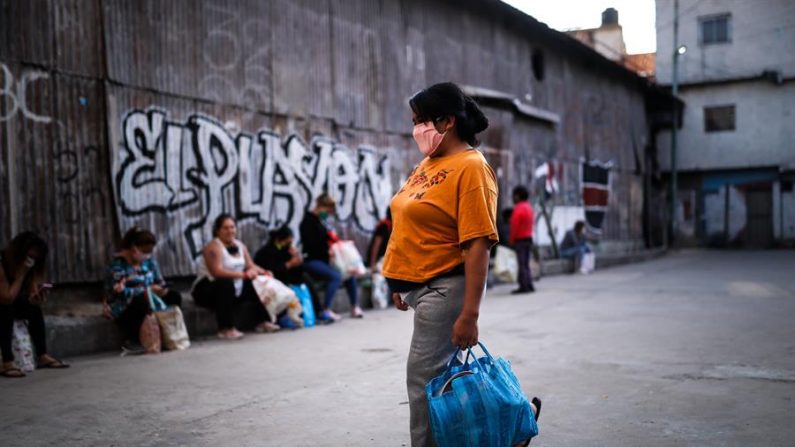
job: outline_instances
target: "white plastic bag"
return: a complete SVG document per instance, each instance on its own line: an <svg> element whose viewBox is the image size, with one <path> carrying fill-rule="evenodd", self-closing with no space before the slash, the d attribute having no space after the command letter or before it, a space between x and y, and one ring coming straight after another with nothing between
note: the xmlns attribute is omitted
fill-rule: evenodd
<svg viewBox="0 0 795 447"><path fill-rule="evenodd" d="M584 274L588 274L595 270L595 254L591 252L587 252L589 253L584 253L581 259L580 273Z"/></svg>
<svg viewBox="0 0 795 447"><path fill-rule="evenodd" d="M518 273L518 262L516 252L508 247L502 246L497 246L493 266L493 273L496 278L504 282L512 283L517 281Z"/></svg>
<svg viewBox="0 0 795 447"><path fill-rule="evenodd" d="M383 259L377 263L375 270L372 273L372 304L375 309L382 309L386 308L391 297L389 295L389 288L385 277L380 273L383 265Z"/></svg>
<svg viewBox="0 0 795 447"><path fill-rule="evenodd" d="M170 350L184 350L190 347L190 341L188 333L180 307L170 307L165 310L156 312L155 313L160 329L162 344L163 349Z"/></svg>
<svg viewBox="0 0 795 447"><path fill-rule="evenodd" d="M283 283L271 276L260 275L251 282L261 302L265 305L272 323L276 323L279 314L286 310L288 318L299 327L304 327L304 321L301 316L302 312L302 307L298 298L294 291Z"/></svg>
<svg viewBox="0 0 795 447"><path fill-rule="evenodd" d="M16 366L25 373L33 372L36 368L36 358L29 333L26 322L21 320L15 320L13 323L12 350L14 355Z"/></svg>
<svg viewBox="0 0 795 447"><path fill-rule="evenodd" d="M338 241L331 245L331 250L334 256L331 260L331 265L341 273L343 280L353 277L363 276L367 271L360 254L353 241Z"/></svg>

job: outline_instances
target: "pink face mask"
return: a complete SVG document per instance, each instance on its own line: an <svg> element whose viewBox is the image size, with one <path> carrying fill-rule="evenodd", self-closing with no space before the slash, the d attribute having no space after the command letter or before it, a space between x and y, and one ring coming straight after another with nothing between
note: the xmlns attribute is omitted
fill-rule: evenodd
<svg viewBox="0 0 795 447"><path fill-rule="evenodd" d="M432 122L429 121L424 123L416 124L413 130L413 136L421 152L426 156L431 156L437 151L444 137L444 134L437 131Z"/></svg>

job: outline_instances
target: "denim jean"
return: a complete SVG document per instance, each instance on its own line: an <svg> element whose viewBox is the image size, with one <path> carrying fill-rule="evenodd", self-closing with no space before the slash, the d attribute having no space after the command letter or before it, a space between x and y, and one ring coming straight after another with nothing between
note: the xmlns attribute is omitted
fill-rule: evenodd
<svg viewBox="0 0 795 447"><path fill-rule="evenodd" d="M532 274L529 264L532 251L533 243L532 238L518 240L513 244L517 255L518 267L518 281L520 290L526 291L533 289Z"/></svg>
<svg viewBox="0 0 795 447"><path fill-rule="evenodd" d="M343 283L341 274L327 263L320 260L310 260L304 262L303 266L305 271L311 275L315 279L326 282L326 287L324 299L324 310L330 310L333 303L334 297L341 284ZM349 298L351 306L358 306L358 289L355 277L352 277L344 281Z"/></svg>
<svg viewBox="0 0 795 447"><path fill-rule="evenodd" d="M584 243L580 245L559 250L561 257L566 258L573 258L578 266L580 266L583 255L592 251L589 245Z"/></svg>

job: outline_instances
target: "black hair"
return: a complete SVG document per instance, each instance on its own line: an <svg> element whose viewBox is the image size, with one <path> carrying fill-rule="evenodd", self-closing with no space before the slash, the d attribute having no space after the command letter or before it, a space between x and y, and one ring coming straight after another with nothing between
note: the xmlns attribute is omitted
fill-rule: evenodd
<svg viewBox="0 0 795 447"><path fill-rule="evenodd" d="M290 227L286 225L281 227L274 230L270 231L269 236L270 241L283 240L294 236L294 234Z"/></svg>
<svg viewBox="0 0 795 447"><path fill-rule="evenodd" d="M9 244L6 249L9 259L3 259L3 263L8 276L16 274L17 268L22 265L27 257L30 250L35 248L39 253L39 259L36 259L36 263L32 270L34 273L43 274L46 266L46 260L49 249L47 243L37 234L31 231L25 231L14 237Z"/></svg>
<svg viewBox="0 0 795 447"><path fill-rule="evenodd" d="M121 246L124 249L128 249L134 247L138 247L153 246L157 244L156 236L150 231L137 226L135 226L126 232L122 239Z"/></svg>
<svg viewBox="0 0 795 447"><path fill-rule="evenodd" d="M523 201L528 200L529 196L529 192L527 188L523 186L519 185L521 186L516 186L513 190L513 196L516 197L521 201Z"/></svg>
<svg viewBox="0 0 795 447"><path fill-rule="evenodd" d="M475 135L485 130L489 124L487 119L475 101L463 92L459 86L451 82L446 82L433 85L415 94L409 101L410 106L420 122L436 121L449 116L454 116L456 132L459 138L474 147L480 145Z"/></svg>
<svg viewBox="0 0 795 447"><path fill-rule="evenodd" d="M217 217L214 221L212 229L212 233L213 237L217 237L218 233L226 220L230 219L234 222L236 222L234 217L230 214L224 213Z"/></svg>
<svg viewBox="0 0 795 447"><path fill-rule="evenodd" d="M574 226L575 232L579 232L578 233L583 230L585 226L585 222L580 220L581 221L577 221Z"/></svg>

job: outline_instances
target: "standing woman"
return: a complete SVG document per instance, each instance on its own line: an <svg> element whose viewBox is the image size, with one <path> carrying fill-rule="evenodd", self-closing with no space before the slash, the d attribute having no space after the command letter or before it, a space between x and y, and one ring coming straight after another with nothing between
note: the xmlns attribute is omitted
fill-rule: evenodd
<svg viewBox="0 0 795 447"><path fill-rule="evenodd" d="M257 296L251 281L259 275L271 275L270 272L256 265L253 261L246 246L237 238L236 220L230 214L222 214L215 219L212 231L214 237L204 248L198 266L197 278L193 285L192 294L197 304L215 310L219 332L217 337L227 340L235 340L243 337L243 333L236 328L234 322L234 310L245 303L251 303L256 313L254 317L258 323L256 330L260 332L272 332L280 328L269 322L267 311Z"/></svg>
<svg viewBox="0 0 795 447"><path fill-rule="evenodd" d="M484 293L488 269L490 247L497 242L496 213L498 192L495 174L481 153L473 148L479 144L475 135L488 127L488 121L475 102L456 85L448 82L434 85L416 94L409 102L413 115L414 139L425 157L409 176L405 184L391 201L393 229L385 257L383 272L389 283L395 305L400 310L414 309L414 328L407 365L407 385L410 404L410 419L412 447L434 445L430 425L425 389L426 383L443 372L448 361L457 348L467 348L477 344L479 308Z"/></svg>
<svg viewBox="0 0 795 447"><path fill-rule="evenodd" d="M15 364L12 348L13 323L15 319L27 320L30 336L38 356L38 368L67 368L67 364L49 355L46 346L46 329L42 311L40 306L45 300L49 285L44 284L46 272L47 244L33 232L23 232L16 236L4 250L0 251L0 349L2 353L2 366L0 370L0 376L11 378L20 378L26 376Z"/></svg>

